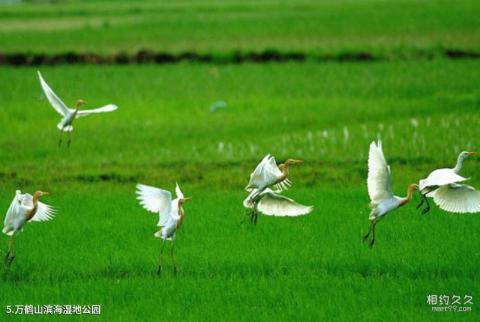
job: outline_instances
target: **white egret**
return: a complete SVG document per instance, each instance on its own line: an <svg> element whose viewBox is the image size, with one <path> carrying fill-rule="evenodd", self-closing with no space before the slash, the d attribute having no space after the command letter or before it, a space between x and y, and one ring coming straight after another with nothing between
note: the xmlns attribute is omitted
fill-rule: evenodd
<svg viewBox="0 0 480 322"><path fill-rule="evenodd" d="M393 195L391 180L391 174L390 167L387 165L382 148L380 139L376 145L375 141L371 143L369 151L368 168L368 180L367 178L368 193L371 201L370 205L372 209L369 215L370 227L367 233L363 238L364 243L372 233L372 238L370 243L370 247L374 246L375 238L375 227L378 222L385 217L385 215L392 211L409 203L412 199L413 191L419 187L415 184L409 184L406 197L401 197Z"/></svg>
<svg viewBox="0 0 480 322"><path fill-rule="evenodd" d="M5 259L7 266L11 264L15 257L14 246L14 238L17 233L21 231L26 223L32 221L47 221L53 218L55 213L54 209L50 206L39 201L39 198L49 194L46 192L36 191L33 196L27 193L22 194L20 190L17 190L14 198L10 205L5 217L4 224L3 233L10 237L9 247Z"/></svg>
<svg viewBox="0 0 480 322"><path fill-rule="evenodd" d="M427 198L431 197L438 206L443 210L455 213L471 213L480 212L480 192L468 185L460 183L469 179L459 175L461 169L464 161L469 156L477 154L476 152L470 152L464 151L459 154L455 168L446 168L434 170L424 179L420 180L419 184L419 188L422 195L422 200L416 208L420 208L425 201L427 205L421 212L425 214L431 209Z"/></svg>
<svg viewBox="0 0 480 322"><path fill-rule="evenodd" d="M162 244L160 252L160 256L157 274L161 275L161 260L166 241L172 241L171 253L174 273L175 275L177 270L175 261L174 250L175 233L180 227L184 220L185 213L182 205L187 201L191 199L184 196L177 182L175 190L176 198L172 200L172 195L169 191L147 185L139 184L136 187L137 198L142 206L148 211L159 214L159 220L158 225L161 229L153 235L156 237L162 239Z"/></svg>
<svg viewBox="0 0 480 322"><path fill-rule="evenodd" d="M250 193L244 202L244 206L251 210L250 213L251 221L256 224L257 220L257 205L261 199L267 197L271 202L275 197L278 201L292 200L277 194L283 190L287 190L291 186L291 182L288 180L289 170L289 166L302 163L302 160L288 159L284 163L277 166L275 159L268 153L257 166L252 174L251 173L248 185L244 189ZM296 209L297 215L305 214L304 210ZM266 189L273 187L277 190L274 193L272 190L266 191ZM277 215L283 215L278 212L281 208L276 208ZM261 196L260 196L265 191L267 192ZM308 207L299 205L299 206L308 208Z"/></svg>
<svg viewBox="0 0 480 322"><path fill-rule="evenodd" d="M289 198L282 195L278 192L274 191L269 188L266 188L252 200L253 199L247 197L243 203L245 207L253 212L252 222L256 223L258 214L257 211L269 216L290 217L305 215L309 213L313 210L313 206L305 206L300 204Z"/></svg>
<svg viewBox="0 0 480 322"><path fill-rule="evenodd" d="M74 108L68 108L63 102L53 91L45 81L39 71L37 71L40 81L43 90L48 100L52 106L62 117L61 121L57 124L57 128L63 133L70 133L73 129L73 122L75 119L97 113L111 112L116 110L118 108L116 105L110 104L99 108L87 110L79 110L80 106L86 103L84 100L80 99L77 100ZM71 141L69 136L67 144L69 146ZM60 137L59 146L61 145L62 141L62 137Z"/></svg>

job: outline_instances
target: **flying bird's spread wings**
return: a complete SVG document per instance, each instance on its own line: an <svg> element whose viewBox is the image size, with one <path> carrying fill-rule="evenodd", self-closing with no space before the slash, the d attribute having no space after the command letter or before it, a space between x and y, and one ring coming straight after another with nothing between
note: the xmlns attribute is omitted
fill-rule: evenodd
<svg viewBox="0 0 480 322"><path fill-rule="evenodd" d="M272 185L283 175L276 163L275 158L267 154L263 159L257 166L252 174L251 174L249 182L245 190L249 192L256 188L260 188L267 187ZM276 188L281 191L282 190L286 190L290 185L290 181L286 180L285 181L276 185Z"/></svg>
<svg viewBox="0 0 480 322"><path fill-rule="evenodd" d="M48 100L52 106L60 115L64 116L68 115L71 111L70 110L63 102L53 91L45 81L39 71L37 71L40 81L43 90Z"/></svg>
<svg viewBox="0 0 480 322"><path fill-rule="evenodd" d="M298 203L291 199L274 192L270 189L266 189L262 194L262 197L259 202L257 207L259 211L266 215L273 216L295 216L306 215L312 211L313 207L309 206L305 206Z"/></svg>
<svg viewBox="0 0 480 322"><path fill-rule="evenodd" d="M137 198L142 206L148 211L155 213L159 213L160 218L158 226L164 226L168 221L170 217L172 198L172 196L170 192L162 189L142 184L138 184L136 194L137 192Z"/></svg>
<svg viewBox="0 0 480 322"><path fill-rule="evenodd" d="M18 208L24 195L21 195L19 190L17 190L17 192L10 205L8 209L6 214L4 223L5 223L6 226L8 220L18 212Z"/></svg>
<svg viewBox="0 0 480 322"><path fill-rule="evenodd" d="M54 217L55 213L55 209L52 207L39 201L37 201L37 210L33 217L29 220L38 222L51 220ZM25 194L22 201L22 205L26 207L31 208L33 207L33 196L29 194Z"/></svg>
<svg viewBox="0 0 480 322"><path fill-rule="evenodd" d="M96 109L83 110L79 110L76 115L76 118L84 117L93 114L98 113L102 113L115 111L118 107L116 105L110 104Z"/></svg>
<svg viewBox="0 0 480 322"><path fill-rule="evenodd" d="M392 197L393 195L391 184L391 177L390 168L387 164L382 149L381 141L379 139L378 144L372 142L370 146L368 164L368 180L367 178L368 191L372 205L377 205L383 200Z"/></svg>
<svg viewBox="0 0 480 322"><path fill-rule="evenodd" d="M438 169L430 173L426 179L420 180L419 185L419 189L422 190L428 187L435 187L447 185L460 182L467 180L467 179L457 174L451 169Z"/></svg>
<svg viewBox="0 0 480 322"><path fill-rule="evenodd" d="M463 184L451 184L442 186L433 192L431 194L435 203L443 210L455 213L473 213L480 212L480 191L475 190L473 187Z"/></svg>

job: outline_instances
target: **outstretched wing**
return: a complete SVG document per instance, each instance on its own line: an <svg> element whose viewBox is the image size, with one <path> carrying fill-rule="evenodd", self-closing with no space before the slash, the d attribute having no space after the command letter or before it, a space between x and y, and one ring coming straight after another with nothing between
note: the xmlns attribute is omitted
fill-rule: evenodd
<svg viewBox="0 0 480 322"><path fill-rule="evenodd" d="M71 111L69 109L63 102L53 91L45 81L39 71L37 71L40 81L43 90L48 100L52 106L60 115L64 116L68 115Z"/></svg>
<svg viewBox="0 0 480 322"><path fill-rule="evenodd" d="M449 185L441 186L431 194L435 203L442 209L449 212L458 213L473 213L480 212L480 191L475 190L473 187L463 184L451 184Z"/></svg>
<svg viewBox="0 0 480 322"><path fill-rule="evenodd" d="M381 142L379 139L378 144L372 142L370 146L368 164L368 176L367 183L369 196L373 205L379 204L383 200L393 196L391 184L391 176L390 169L386 162L382 148Z"/></svg>
<svg viewBox="0 0 480 322"><path fill-rule="evenodd" d="M245 189L250 192L255 188L261 188L270 186L274 184L282 174L276 163L275 158L267 154L257 166L253 173L251 174L249 183ZM279 187L280 189L283 187Z"/></svg>
<svg viewBox="0 0 480 322"><path fill-rule="evenodd" d="M31 219L30 221L37 221L37 222L50 220L55 216L56 212L56 210L52 207L42 202L38 201L38 206L37 210L35 214Z"/></svg>
<svg viewBox="0 0 480 322"><path fill-rule="evenodd" d="M262 194L262 197L259 202L257 207L259 211L266 215L273 216L296 216L305 215L309 213L313 210L313 206L305 206L298 203L291 199L274 192L270 189L266 189Z"/></svg>
<svg viewBox="0 0 480 322"><path fill-rule="evenodd" d="M170 215L171 207L172 196L170 192L162 189L146 185L141 184L137 184L136 188L137 198L142 206L148 211L155 213L159 213L160 219L158 226L163 226L168 220Z"/></svg>
<svg viewBox="0 0 480 322"><path fill-rule="evenodd" d="M115 111L118 107L116 105L110 104L99 108L86 110L79 110L76 115L76 118L84 117L93 114L98 113L102 113Z"/></svg>
<svg viewBox="0 0 480 322"><path fill-rule="evenodd" d="M438 169L431 172L426 179L420 180L419 185L419 189L422 190L429 187L435 187L447 185L455 183L462 182L468 179L461 176L457 174L451 169L446 168L444 169Z"/></svg>
<svg viewBox="0 0 480 322"><path fill-rule="evenodd" d="M55 213L55 209L52 207L42 202L38 201L37 202L37 210L33 217L29 220L32 221L38 222L51 220L54 217ZM22 204L27 207L33 207L33 196L27 193L23 195Z"/></svg>
<svg viewBox="0 0 480 322"><path fill-rule="evenodd" d="M6 214L4 223L6 224L8 220L18 212L18 208L20 204L21 200L22 197L23 199L23 195L20 194L18 190L10 205L8 209Z"/></svg>

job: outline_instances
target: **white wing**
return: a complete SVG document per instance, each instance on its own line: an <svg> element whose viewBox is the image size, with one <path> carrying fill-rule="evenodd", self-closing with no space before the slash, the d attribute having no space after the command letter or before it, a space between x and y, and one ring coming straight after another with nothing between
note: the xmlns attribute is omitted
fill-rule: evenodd
<svg viewBox="0 0 480 322"><path fill-rule="evenodd" d="M8 219L11 218L17 213L17 211L19 204L19 197L22 196L23 198L23 195L20 195L17 190L17 192L10 205L8 209L6 214L4 223L6 224Z"/></svg>
<svg viewBox="0 0 480 322"><path fill-rule="evenodd" d="M71 111L63 102L53 91L45 81L39 71L37 71L40 81L43 90L48 100L52 106L60 115L64 116L69 115Z"/></svg>
<svg viewBox="0 0 480 322"><path fill-rule="evenodd" d="M116 105L110 104L99 108L87 110L79 110L77 114L76 113L76 118L78 118L86 116L97 113L102 113L115 111L118 107Z"/></svg>
<svg viewBox="0 0 480 322"><path fill-rule="evenodd" d="M176 197L182 199L184 198L184 195L182 191L181 191L179 186L177 182L176 184L176 189L175 187Z"/></svg>
<svg viewBox="0 0 480 322"><path fill-rule="evenodd" d="M480 192L476 190L472 187L464 184L452 184L450 185L446 185L439 188L432 193L433 200L443 210L455 213L473 213L480 212Z"/></svg>
<svg viewBox="0 0 480 322"><path fill-rule="evenodd" d="M262 197L259 202L257 207L259 211L266 215L275 216L297 216L304 215L310 213L314 208L310 206L305 206L298 203L291 199L274 192L270 189L266 189L262 194Z"/></svg>
<svg viewBox="0 0 480 322"><path fill-rule="evenodd" d="M38 222L51 220L54 217L55 213L55 209L52 207L46 204L39 201L37 201L37 210L33 217L29 220ZM25 194L21 203L25 206L30 208L33 207L33 196L29 194Z"/></svg>
<svg viewBox="0 0 480 322"><path fill-rule="evenodd" d="M457 174L451 169L445 168L447 169L441 169L435 170L430 173L426 179L420 180L419 185L419 189L422 190L428 187L434 187L447 185L449 184L461 182L468 179Z"/></svg>
<svg viewBox="0 0 480 322"><path fill-rule="evenodd" d="M250 191L255 188L262 188L270 186L274 184L282 174L276 163L275 158L267 154L263 159L257 166L253 173L251 174L249 183L246 188L247 191ZM286 189L287 188L282 186L278 188Z"/></svg>
<svg viewBox="0 0 480 322"><path fill-rule="evenodd" d="M392 197L393 195L391 184L391 176L390 169L386 162L382 148L381 142L379 139L378 144L372 142L370 146L368 164L368 180L367 178L368 191L372 204L377 205L383 200Z"/></svg>
<svg viewBox="0 0 480 322"><path fill-rule="evenodd" d="M170 215L171 209L171 205L172 197L170 192L165 190L150 186L141 184L138 184L136 187L137 198L142 206L147 210L154 213L159 213L160 217L159 226L163 226L168 220Z"/></svg>

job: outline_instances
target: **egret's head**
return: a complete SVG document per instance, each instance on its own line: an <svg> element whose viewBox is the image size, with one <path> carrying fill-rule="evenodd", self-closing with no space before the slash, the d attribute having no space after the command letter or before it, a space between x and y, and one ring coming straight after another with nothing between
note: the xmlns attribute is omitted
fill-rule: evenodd
<svg viewBox="0 0 480 322"><path fill-rule="evenodd" d="M76 101L75 108L77 109L79 108L86 103L83 99L79 99Z"/></svg>
<svg viewBox="0 0 480 322"><path fill-rule="evenodd" d="M408 189L412 191L419 189L419 186L417 184L413 183L414 184L410 184Z"/></svg>
<svg viewBox="0 0 480 322"><path fill-rule="evenodd" d="M286 160L285 164L288 165L295 165L303 163L303 161L301 160L291 159L287 159L289 160Z"/></svg>
<svg viewBox="0 0 480 322"><path fill-rule="evenodd" d="M182 205L187 202L187 201L193 199L190 197L183 197L185 198L180 198L179 200L179 204Z"/></svg>

